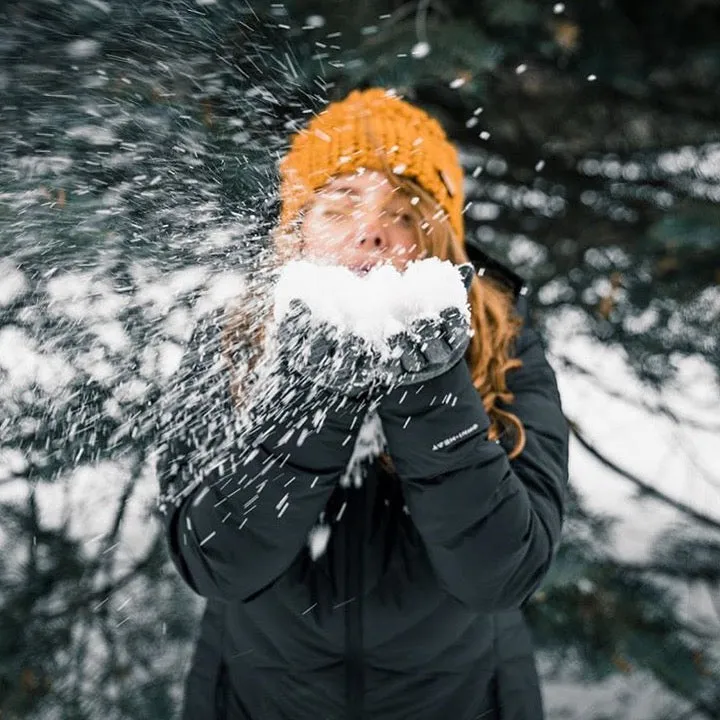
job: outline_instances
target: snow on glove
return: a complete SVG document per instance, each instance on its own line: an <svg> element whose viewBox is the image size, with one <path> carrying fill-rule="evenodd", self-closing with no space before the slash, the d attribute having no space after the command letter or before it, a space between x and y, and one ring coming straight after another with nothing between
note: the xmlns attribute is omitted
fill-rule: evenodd
<svg viewBox="0 0 720 720"><path fill-rule="evenodd" d="M413 321L407 330L391 336L387 341L391 349L390 359L382 364L380 371L383 383L392 387L420 383L443 374L463 358L469 344L471 334L469 322L459 308L453 306L442 310L437 317L423 318ZM468 291L474 275L474 267L469 263L457 266L466 291Z"/></svg>
<svg viewBox="0 0 720 720"><path fill-rule="evenodd" d="M368 342L354 333L339 330L336 326L324 321L313 322L310 307L300 299L293 299L278 328L278 341L281 363L290 371L306 380L349 397L357 397L370 390L376 378L370 370L377 364L379 353L372 349Z"/></svg>

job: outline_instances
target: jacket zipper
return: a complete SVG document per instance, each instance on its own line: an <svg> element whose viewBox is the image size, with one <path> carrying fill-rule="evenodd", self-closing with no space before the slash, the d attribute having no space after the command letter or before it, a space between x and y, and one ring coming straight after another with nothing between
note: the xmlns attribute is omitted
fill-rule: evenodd
<svg viewBox="0 0 720 720"><path fill-rule="evenodd" d="M347 602L345 610L346 642L346 720L364 720L364 701L365 685L363 655L363 581L365 514L365 482L359 488L351 490L359 494L353 511L349 517L348 540L346 557L345 574L347 593Z"/></svg>
<svg viewBox="0 0 720 720"><path fill-rule="evenodd" d="M223 660L221 660L216 683L215 694L215 714L216 720L225 720L227 715L226 695L227 689L228 669Z"/></svg>

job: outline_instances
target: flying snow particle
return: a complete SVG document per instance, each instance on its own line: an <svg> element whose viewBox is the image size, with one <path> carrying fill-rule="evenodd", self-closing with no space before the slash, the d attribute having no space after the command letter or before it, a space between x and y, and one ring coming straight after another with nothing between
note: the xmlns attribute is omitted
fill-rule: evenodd
<svg viewBox="0 0 720 720"><path fill-rule="evenodd" d="M324 27L326 22L324 17L316 14L308 16L305 22L305 25L310 28L315 29Z"/></svg>
<svg viewBox="0 0 720 720"><path fill-rule="evenodd" d="M111 10L111 6L107 3L102 0L85 0L86 3L98 9L107 14L110 14Z"/></svg>
<svg viewBox="0 0 720 720"><path fill-rule="evenodd" d="M70 42L66 47L66 51L70 57L77 59L82 59L90 57L96 54L99 50L100 44L97 40L91 39L80 39Z"/></svg>
<svg viewBox="0 0 720 720"><path fill-rule="evenodd" d="M117 143L119 139L110 128L98 126L86 125L80 125L68 128L65 132L67 136L73 139L81 139L92 145L101 145L105 146Z"/></svg>
<svg viewBox="0 0 720 720"><path fill-rule="evenodd" d="M0 307L7 306L26 293L29 289L29 285L25 276L16 266L16 265L8 260L4 260L0 262L0 294Z"/></svg>
<svg viewBox="0 0 720 720"><path fill-rule="evenodd" d="M429 43L425 41L420 41L414 45L411 51L412 56L417 59L420 59L428 56L431 50L431 47Z"/></svg>
<svg viewBox="0 0 720 720"><path fill-rule="evenodd" d="M325 525L319 525L311 529L308 539L308 544L313 561L317 560L325 551L330 537L331 531L329 526Z"/></svg>
<svg viewBox="0 0 720 720"><path fill-rule="evenodd" d="M341 487L361 487L363 480L363 464L367 461L377 457L387 446L387 442L377 410L372 411L365 416L358 434L351 457L339 482Z"/></svg>

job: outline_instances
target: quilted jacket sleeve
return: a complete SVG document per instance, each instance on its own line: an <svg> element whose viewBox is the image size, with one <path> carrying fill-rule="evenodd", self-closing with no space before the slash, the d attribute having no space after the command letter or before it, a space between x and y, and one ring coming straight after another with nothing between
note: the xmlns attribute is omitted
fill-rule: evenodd
<svg viewBox="0 0 720 720"><path fill-rule="evenodd" d="M396 389L379 407L390 454L401 477L409 512L423 539L435 571L447 591L469 607L486 613L521 607L540 584L548 570L561 538L568 478L568 426L564 416L554 372L547 361L540 336L527 322L516 344L516 354L523 362L523 367L508 372L507 382L516 399L508 408L522 420L527 437L524 451L512 462L502 444L486 439L490 422L478 392L474 388L467 363L463 360L445 374L423 385Z"/></svg>
<svg viewBox="0 0 720 720"><path fill-rule="evenodd" d="M219 314L201 321L194 333L179 370L156 405L156 442L155 465L160 491L158 502L171 558L182 578L197 594L211 598L248 600L273 583L292 563L305 544L307 536L347 464L360 426L360 405L356 402L315 404L311 412L325 414L319 430L296 412L288 399L288 411L274 412L272 419L262 420L251 434L240 421L229 392L229 376L219 351ZM292 388L288 387L285 399L292 397Z"/></svg>

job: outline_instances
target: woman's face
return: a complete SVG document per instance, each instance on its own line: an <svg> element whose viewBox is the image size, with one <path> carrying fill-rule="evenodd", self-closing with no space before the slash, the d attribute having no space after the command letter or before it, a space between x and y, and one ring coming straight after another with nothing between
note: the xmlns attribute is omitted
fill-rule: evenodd
<svg viewBox="0 0 720 720"><path fill-rule="evenodd" d="M303 256L346 266L359 274L363 274L376 264L387 263L402 271L409 261L421 258L422 252L417 244L416 221L409 198L391 184L383 172L366 171L361 174L337 176L317 192L305 212L300 229L303 240Z"/></svg>

